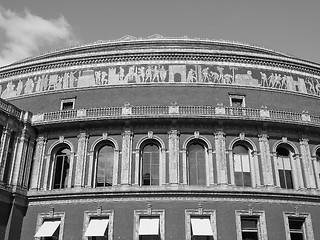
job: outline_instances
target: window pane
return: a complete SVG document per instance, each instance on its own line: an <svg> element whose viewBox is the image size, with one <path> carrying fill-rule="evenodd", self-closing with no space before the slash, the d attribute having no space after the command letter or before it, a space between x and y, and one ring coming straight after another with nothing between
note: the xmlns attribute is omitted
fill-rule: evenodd
<svg viewBox="0 0 320 240"><path fill-rule="evenodd" d="M197 143L193 143L195 144L191 144L188 148L187 154L188 158L189 178L188 177L189 183L189 185L206 185L206 156L204 147L201 144Z"/></svg>
<svg viewBox="0 0 320 240"><path fill-rule="evenodd" d="M249 157L248 155L242 155L242 166L243 172L250 172L250 168Z"/></svg>
<svg viewBox="0 0 320 240"><path fill-rule="evenodd" d="M256 232L242 232L242 239L245 240L258 240L258 233Z"/></svg>
<svg viewBox="0 0 320 240"><path fill-rule="evenodd" d="M97 186L110 186L112 185L113 175L113 169L114 153L114 149L111 145L106 145L101 148L100 149L98 153L97 173Z"/></svg>
<svg viewBox="0 0 320 240"><path fill-rule="evenodd" d="M157 145L153 144L148 144L143 148L142 157L141 162L142 160L142 177L141 181L142 181L141 185L159 185L159 163L160 153L159 148Z"/></svg>
<svg viewBox="0 0 320 240"><path fill-rule="evenodd" d="M234 177L235 175L235 185L238 186L243 186L243 183L242 172L235 172Z"/></svg>
<svg viewBox="0 0 320 240"><path fill-rule="evenodd" d="M241 227L242 229L246 229L257 230L257 224L258 220L254 218L242 218L241 221Z"/></svg>
<svg viewBox="0 0 320 240"><path fill-rule="evenodd" d="M53 187L55 189L64 188L67 186L69 169L69 160L70 150L66 148L62 149L60 149L57 153L54 160L55 162L54 168Z"/></svg>
<svg viewBox="0 0 320 240"><path fill-rule="evenodd" d="M283 163L285 171L286 170L291 170L291 167L290 158L286 157L284 158L283 159Z"/></svg>
<svg viewBox="0 0 320 240"><path fill-rule="evenodd" d="M280 184L281 188L286 188L286 182L284 170L280 170L279 168L278 173L279 171L279 176Z"/></svg>
<svg viewBox="0 0 320 240"><path fill-rule="evenodd" d="M303 235L302 233L290 233L290 237L291 239L289 240L304 240Z"/></svg>
<svg viewBox="0 0 320 240"><path fill-rule="evenodd" d="M304 221L301 219L289 219L289 229L292 230L301 230L302 232L302 229Z"/></svg>
<svg viewBox="0 0 320 240"><path fill-rule="evenodd" d="M243 175L243 186L251 186L251 176L250 172L244 172Z"/></svg>
<svg viewBox="0 0 320 240"><path fill-rule="evenodd" d="M241 155L235 154L234 155L234 168L235 170L233 171L238 172L242 172L241 159Z"/></svg>
<svg viewBox="0 0 320 240"><path fill-rule="evenodd" d="M285 175L286 181L287 187L286 185L287 189L293 189L292 174L290 170L285 170Z"/></svg>

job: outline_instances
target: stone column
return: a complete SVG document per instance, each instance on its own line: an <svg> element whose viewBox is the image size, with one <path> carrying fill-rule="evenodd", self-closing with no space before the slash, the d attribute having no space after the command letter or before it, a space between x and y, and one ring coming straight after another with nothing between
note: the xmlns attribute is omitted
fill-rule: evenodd
<svg viewBox="0 0 320 240"><path fill-rule="evenodd" d="M274 186L274 181L272 168L272 164L270 152L270 148L267 134L262 134L258 136L259 140L260 155L261 159L263 178L263 184L266 186ZM277 172L274 173L277 174Z"/></svg>
<svg viewBox="0 0 320 240"><path fill-rule="evenodd" d="M311 156L310 148L308 143L308 139L301 139L300 142L300 149L302 160L302 167L305 178L305 184L306 188L316 189L316 184L314 176L313 166Z"/></svg>
<svg viewBox="0 0 320 240"><path fill-rule="evenodd" d="M218 184L228 184L227 171L227 165L225 141L225 133L221 131L218 131L214 133L215 137L215 146L216 156L217 170L217 174Z"/></svg>
<svg viewBox="0 0 320 240"><path fill-rule="evenodd" d="M7 128L9 127L8 126L4 127L3 132L1 137L0 148L0 181L3 181L5 168L7 159L7 155L9 146L9 143L11 135L11 129Z"/></svg>
<svg viewBox="0 0 320 240"><path fill-rule="evenodd" d="M86 160L87 150L88 140L88 136L86 132L81 132L78 136L77 156L76 166L75 175L75 187L84 187L85 169L86 163L85 165Z"/></svg>
<svg viewBox="0 0 320 240"><path fill-rule="evenodd" d="M53 172L54 164L52 164L51 157L51 155L50 154L46 154L43 160L44 164L44 173L43 184L41 188L43 190L53 189ZM39 180L41 181L41 179ZM41 186L41 182L40 183Z"/></svg>
<svg viewBox="0 0 320 240"><path fill-rule="evenodd" d="M165 148L161 148L160 151L160 176L159 181L160 179L160 185L165 185L166 183L166 150Z"/></svg>
<svg viewBox="0 0 320 240"><path fill-rule="evenodd" d="M169 183L172 184L178 184L179 182L179 132L176 130L172 130L168 132L169 136Z"/></svg>
<svg viewBox="0 0 320 240"><path fill-rule="evenodd" d="M16 156L14 162L14 166L12 180L11 184L15 185L16 186L21 186L24 173L24 167L26 163L26 159L28 144L29 137L26 132L26 128L24 128L21 133L21 135L18 141L18 144Z"/></svg>
<svg viewBox="0 0 320 240"><path fill-rule="evenodd" d="M40 185L41 177L43 169L44 155L45 147L46 149L47 138L42 135L36 139L36 143L35 152L33 159L33 163L31 179L31 189L36 190L36 189L40 189Z"/></svg>
<svg viewBox="0 0 320 240"><path fill-rule="evenodd" d="M257 151L250 151L250 163L251 167L252 181L252 187L261 187L260 175L259 164Z"/></svg>
<svg viewBox="0 0 320 240"><path fill-rule="evenodd" d="M314 167L315 179L317 186L318 191L320 188L320 172L319 161L318 163L317 158L316 156L312 156L313 167Z"/></svg>
<svg viewBox="0 0 320 240"><path fill-rule="evenodd" d="M73 170L74 162L75 154L72 150L70 153L70 164L69 168L68 177L67 188L71 188L72 187L73 179L73 174L74 176Z"/></svg>
<svg viewBox="0 0 320 240"><path fill-rule="evenodd" d="M121 184L123 185L127 185L131 184L131 171L132 151L132 141L133 133L129 130L127 130L122 133L122 150L121 169Z"/></svg>

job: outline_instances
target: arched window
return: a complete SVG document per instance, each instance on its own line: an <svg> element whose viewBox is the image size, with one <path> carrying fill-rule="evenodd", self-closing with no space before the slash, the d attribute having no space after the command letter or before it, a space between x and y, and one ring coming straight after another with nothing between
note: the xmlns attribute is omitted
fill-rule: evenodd
<svg viewBox="0 0 320 240"><path fill-rule="evenodd" d="M150 142L149 142L142 147L141 154L141 167L140 165L141 170L140 179L141 185L159 185L159 179L160 173L159 175L160 152L159 147L156 143Z"/></svg>
<svg viewBox="0 0 320 240"><path fill-rule="evenodd" d="M110 144L106 143L108 144L103 144L102 146L98 147L98 151L96 153L97 164L96 167L96 185L97 187L101 187L112 186L113 180L113 172L114 152L114 147Z"/></svg>
<svg viewBox="0 0 320 240"><path fill-rule="evenodd" d="M316 158L318 166L319 171L320 173L320 148L318 148L316 152ZM320 179L320 175L319 173L319 177Z"/></svg>
<svg viewBox="0 0 320 240"><path fill-rule="evenodd" d="M188 184L191 185L206 185L206 157L205 148L202 143L194 142L189 145L187 149L187 154L188 174Z"/></svg>
<svg viewBox="0 0 320 240"><path fill-rule="evenodd" d="M249 150L245 145L235 145L233 149L234 169L235 185L238 186L243 186L243 187L247 186L251 186L251 172Z"/></svg>
<svg viewBox="0 0 320 240"><path fill-rule="evenodd" d="M66 188L68 183L68 179L70 164L70 154L71 152L69 147L65 146L58 148L54 155L54 159L53 178L53 188L55 189L59 189Z"/></svg>
<svg viewBox="0 0 320 240"><path fill-rule="evenodd" d="M293 189L292 173L292 169L290 157L290 151L286 148L282 147L278 147L276 151L277 155L277 161L278 171L280 183L281 188L292 189Z"/></svg>

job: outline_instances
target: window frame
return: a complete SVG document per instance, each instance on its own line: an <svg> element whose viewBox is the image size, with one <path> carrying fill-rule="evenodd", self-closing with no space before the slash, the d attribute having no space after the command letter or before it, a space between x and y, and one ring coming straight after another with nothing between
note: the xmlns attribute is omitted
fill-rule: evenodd
<svg viewBox="0 0 320 240"><path fill-rule="evenodd" d="M296 167L292 164L293 162L293 154L291 150L284 146L278 146L276 149L276 156L277 172L279 179L279 184L280 188L285 189L295 189L294 176L293 177L294 171L294 169L292 168ZM283 158L288 158L290 165L290 174L292 187L290 188L288 188L287 179L287 175ZM280 155L278 153L278 149L282 149L281 148L286 149L284 150L288 151L288 156ZM281 179L280 175L280 171L284 172L282 173L284 177L283 178L285 182L284 183L285 187L282 187ZM279 167L279 163L281 157L281 160L283 168L281 170Z"/></svg>
<svg viewBox="0 0 320 240"><path fill-rule="evenodd" d="M290 219L293 219L302 220L303 222L302 230L303 234L303 240L309 240L314 239L313 229L312 225L311 214L302 212L295 211L297 212L285 212L283 213L285 229L286 240L291 240L289 223Z"/></svg>
<svg viewBox="0 0 320 240"><path fill-rule="evenodd" d="M209 217L210 223L212 230L213 234L213 238L214 240L218 239L217 237L217 233L216 214L216 210L210 209L203 209L200 205L198 209L186 209L185 212L185 234L186 240L191 240L192 236L191 225L191 218L202 217Z"/></svg>
<svg viewBox="0 0 320 240"><path fill-rule="evenodd" d="M51 179L51 189L55 189L59 190L69 188L67 187L71 187L68 185L70 172L72 169L70 171L71 163L71 155L72 155L71 151L70 146L66 145L57 145L54 151L54 152L51 153L52 162ZM55 188L55 180L57 161L57 156L62 156L67 157L67 160L62 160L64 161L68 161L69 159L69 167L66 174L67 182L64 188ZM70 155L68 156L67 154L63 155L58 155L57 153L65 149L67 149L70 151ZM62 185L61 181L60 183L60 187Z"/></svg>
<svg viewBox="0 0 320 240"><path fill-rule="evenodd" d="M254 163L255 159L253 159L253 155L252 157L253 151L251 145L244 141L241 141L234 143L231 150L232 154L233 174L234 181L234 185L238 187L253 187L254 185L254 172L255 174ZM243 160L242 156L248 156L249 171L250 172L244 172L243 169ZM240 154L234 153L234 149L239 146L240 146L247 150L247 154ZM237 171L235 166L236 166L235 162L236 160L235 155L240 156L241 166L241 172ZM244 177L244 173L249 173L250 175L250 185L245 185ZM242 185L237 185L236 182L236 173L241 173Z"/></svg>
<svg viewBox="0 0 320 240"><path fill-rule="evenodd" d="M73 110L75 109L75 105L76 97L71 98L61 99L60 110L60 111L64 111ZM64 104L66 104L67 103L72 103L72 107L71 109L67 108L69 109L64 109Z"/></svg>
<svg viewBox="0 0 320 240"><path fill-rule="evenodd" d="M50 212L46 213L38 213L37 221L36 225L36 229L35 234L36 234L45 221L52 220L57 220L59 219L61 221L59 227L59 235L58 240L63 240L63 236L65 219L65 212L54 212L53 208L52 210L51 208ZM35 240L43 240L43 238L41 237L34 237Z"/></svg>
<svg viewBox="0 0 320 240"><path fill-rule="evenodd" d="M204 142L197 140L193 140L189 142L186 148L187 172L187 184L190 186L206 186L208 185L207 181L207 177L208 173L207 174L208 168L207 164L208 158L208 148ZM198 145L202 146L204 155L204 161L203 163L205 176L204 177L204 184L199 184L199 180L197 177L197 184L190 184L190 165L189 148L193 145ZM196 161L197 163L197 170L198 168L198 161ZM198 175L197 176L198 178Z"/></svg>
<svg viewBox="0 0 320 240"><path fill-rule="evenodd" d="M268 240L266 222L265 211L262 211L250 209L248 210L237 210L235 211L236 221L237 240L243 240L242 235L242 229L241 220L242 218L246 218L251 219L249 218L256 219L257 219L257 225L258 239L261 240Z"/></svg>
<svg viewBox="0 0 320 240"><path fill-rule="evenodd" d="M246 107L246 103L245 100L246 96L245 95L237 94L229 94L229 99L230 107L239 108L244 108ZM234 106L233 107L233 103L234 101L232 100L241 100L241 105L240 107Z"/></svg>
<svg viewBox="0 0 320 240"><path fill-rule="evenodd" d="M161 146L159 142L155 140L156 141L152 141L148 140L147 141L143 143L140 147L139 152L139 186L145 186L149 187L156 186L160 186L161 184ZM151 181L150 182L150 184L143 184L143 162L144 148L151 144L156 145L158 149L158 184L151 184ZM150 163L150 168L152 168L152 163ZM152 175L150 175L150 179L152 178Z"/></svg>
<svg viewBox="0 0 320 240"><path fill-rule="evenodd" d="M112 210L102 210L102 208L100 207L96 210L88 210L84 212L83 231L82 236L82 240L91 240L91 237L86 237L85 234L91 219L98 218L104 218L109 220L107 229L108 235L107 239L109 240L113 240L113 233L114 215L114 211Z"/></svg>
<svg viewBox="0 0 320 240"><path fill-rule="evenodd" d="M94 187L99 188L107 187L111 187L114 186L115 179L114 178L114 166L116 154L115 147L113 143L109 141L103 141L100 143L95 148L94 154L95 156L95 160L94 177ZM111 186L106 185L104 186L97 186L98 169L99 153L102 148L104 147L107 146L112 147L113 151L112 168L112 179Z"/></svg>
<svg viewBox="0 0 320 240"><path fill-rule="evenodd" d="M133 229L134 231L133 236L133 240L139 240L139 234L140 218L143 217L158 217L159 219L159 230L160 240L165 240L165 210L155 210L150 207L149 206L147 210L134 210L134 224Z"/></svg>

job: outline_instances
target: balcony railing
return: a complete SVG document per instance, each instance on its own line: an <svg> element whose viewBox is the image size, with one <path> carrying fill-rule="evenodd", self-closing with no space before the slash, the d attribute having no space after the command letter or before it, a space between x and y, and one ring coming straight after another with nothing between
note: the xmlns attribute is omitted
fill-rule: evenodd
<svg viewBox="0 0 320 240"><path fill-rule="evenodd" d="M1 110L19 119L22 117L22 111L18 109L18 108L11 104L0 98L0 110Z"/></svg>
<svg viewBox="0 0 320 240"><path fill-rule="evenodd" d="M307 125L320 126L320 116L312 116L305 112L300 113L275 110L270 110L265 107L260 109L225 107L221 105L215 106L179 106L175 104L168 106L131 106L127 104L123 107L113 107L97 108L73 110L43 113L34 115L32 118L32 124L35 125L50 124L59 122L86 121L103 119L147 117L145 118L202 118L225 119L232 119L232 118L248 120L271 121L277 122L281 121L285 122L289 122L293 124L302 124Z"/></svg>

